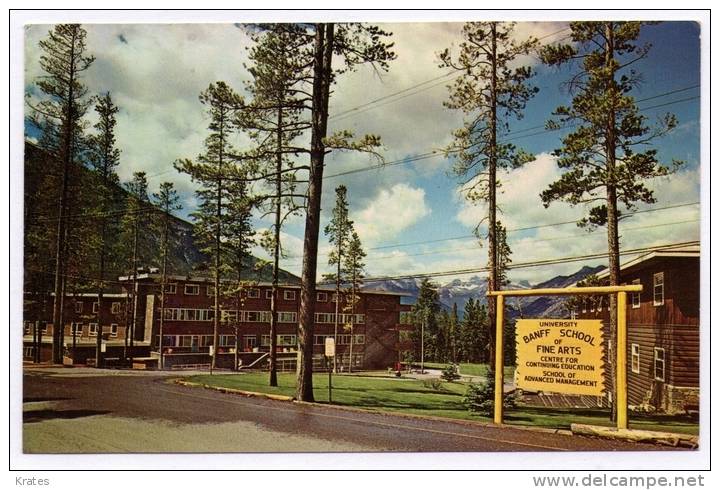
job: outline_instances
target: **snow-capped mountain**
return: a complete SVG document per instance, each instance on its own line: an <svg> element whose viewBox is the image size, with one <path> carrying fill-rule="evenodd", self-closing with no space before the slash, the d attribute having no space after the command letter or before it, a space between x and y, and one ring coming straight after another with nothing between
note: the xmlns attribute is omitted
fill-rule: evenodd
<svg viewBox="0 0 720 490"><path fill-rule="evenodd" d="M438 292L441 304L448 311L452 309L453 304L457 304L459 316L462 316L466 304L470 298L479 299L481 303L486 304L487 280L486 276L473 276L468 279L456 279L439 287ZM509 298L507 304L509 317L560 317L566 315L563 306L565 298L558 296L550 297L527 297ZM592 267L584 266L572 275L558 275L546 281L533 285L526 281L509 284L506 289L554 288L568 287L588 276L603 270L604 266ZM417 299L422 279L411 278L391 280L370 283L366 284L366 288L401 293L405 293L409 295L407 303L412 303Z"/></svg>

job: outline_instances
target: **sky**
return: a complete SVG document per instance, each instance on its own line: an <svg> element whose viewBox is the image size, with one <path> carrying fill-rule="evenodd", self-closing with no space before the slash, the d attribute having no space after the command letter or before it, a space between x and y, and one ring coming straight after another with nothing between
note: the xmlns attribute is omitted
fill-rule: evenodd
<svg viewBox="0 0 720 490"><path fill-rule="evenodd" d="M339 76L331 97L328 133L348 128L358 135L370 133L381 135L386 166L373 169L377 162L362 154L332 153L327 157L323 190L319 272L326 272L329 244L321 232L330 217L336 185L347 185L350 215L368 254L366 272L369 277L396 276L481 268L487 264L487 248L471 236L487 210L467 200L441 151L450 142L452 131L463 125L463 114L443 107L453 75L439 67L437 52L460 43L462 23L385 23L382 28L392 32L396 58L384 74L367 67ZM224 80L241 94L249 75L244 67L250 42L242 24L86 24L88 51L97 58L83 79L91 94L110 91L118 107L117 142L122 154L118 171L121 181L128 181L136 171L147 171L151 191L156 191L162 181L172 181L181 194L184 218L195 208L195 185L171 166L177 158L195 158L202 150L209 122L197 97L212 82ZM644 115L652 121L669 111L678 117L678 128L652 144L664 164L678 159L686 162L674 176L648 182L658 201L620 223L621 250L699 240L700 160L700 65L699 28L695 23L671 21L643 27L640 42L653 45L647 58L635 64L643 83L633 92ZM605 228L589 233L571 223L584 215L583 209L559 202L544 208L538 194L561 175L552 151L560 147L564 131L549 132L542 129L554 108L570 101L565 84L572 69L544 67L535 55L523 59L537 73L531 81L540 91L528 104L522 120L510 122L513 143L535 156L533 161L522 168L499 176L502 186L498 199L501 220L507 228L513 264L606 252ZM25 91L38 98L34 81L40 74L38 41L46 36L51 25L27 25L25 32ZM282 268L299 275L302 264L303 216L291 219L284 230ZM570 274L584 265L606 265L606 258L541 267L520 268L510 271L512 281L538 282L560 274ZM514 33L517 39L534 36L546 43L568 41L568 24L561 22L518 22ZM441 283L469 275L450 274L436 278ZM270 227L270 221L255 219L257 231ZM234 144L242 148L247 141L239 134ZM258 247L253 254L266 259L268 255ZM345 175L333 176L351 170L362 170Z"/></svg>

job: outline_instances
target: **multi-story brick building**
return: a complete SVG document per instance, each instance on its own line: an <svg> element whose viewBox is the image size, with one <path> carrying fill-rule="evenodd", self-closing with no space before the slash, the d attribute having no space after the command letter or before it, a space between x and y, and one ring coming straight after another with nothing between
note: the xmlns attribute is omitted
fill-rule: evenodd
<svg viewBox="0 0 720 490"><path fill-rule="evenodd" d="M109 310L103 316L109 323L103 326L108 345L108 356L117 356L120 348L124 348L126 327L135 316L134 356L159 359L161 344L165 368L204 365L209 364L214 325L214 287L211 279L198 276L171 276L166 285L162 339L160 339L160 296L159 273L142 273L137 276L137 301L132 301L133 277L120 277L126 292L116 295L104 295L102 308ZM393 366L398 360L398 331L410 307L399 302L402 295L383 291L362 291L351 314L345 294L340 295L340 314L336 350L339 366L346 370L352 361L353 369L375 369ZM218 367L232 368L234 364L261 366L270 349L270 309L272 286L266 283L247 283L236 294L222 296L217 355ZM296 369L298 319L300 287L296 285L281 285L278 290L277 345L278 368L282 370ZM335 336L335 292L329 289L319 289L316 294L313 357L316 370L325 368L324 349L325 338ZM82 302L82 309L95 295L70 298L66 318L66 338L71 339L73 327L84 334L76 338L74 356L81 361L95 354L90 348L95 340L92 317L77 316L75 305ZM35 315L26 310L26 347L32 347L31 326L38 317L37 308ZM48 325L43 338L50 342L52 325ZM50 321L46 319L41 322L45 325Z"/></svg>
<svg viewBox="0 0 720 490"><path fill-rule="evenodd" d="M94 359L99 329L98 314L102 320L102 334L105 341L106 355L112 357L126 353L130 344L134 344L137 355L142 355L146 351L149 344L131 342L127 334L128 318L131 318L132 301L125 292L103 293L102 302L98 302L98 293L67 293L64 301L63 314L64 331L63 335L68 354L73 353L76 361L86 362L86 359ZM51 346L53 334L52 314L54 295L25 293L24 300L23 330L24 358L33 360L36 350L39 346L41 360L49 360L51 356Z"/></svg>

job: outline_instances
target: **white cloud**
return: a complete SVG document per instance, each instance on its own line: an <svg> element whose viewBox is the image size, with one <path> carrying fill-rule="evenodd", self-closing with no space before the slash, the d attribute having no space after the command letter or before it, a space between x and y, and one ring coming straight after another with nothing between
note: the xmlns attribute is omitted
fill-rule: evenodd
<svg viewBox="0 0 720 490"><path fill-rule="evenodd" d="M356 231L365 245L369 247L386 240L399 236L403 231L412 226L421 219L429 215L431 211L425 202L425 191L420 188L415 188L407 184L402 183L393 185L390 189L381 189L363 210L353 213Z"/></svg>
<svg viewBox="0 0 720 490"><path fill-rule="evenodd" d="M501 174L502 190L497 199L502 212L499 217L509 231L508 236L514 263L554 258L572 257L604 252L607 246L606 231L604 227L591 232L575 227L572 223L546 227L541 225L574 222L584 216L583 207L570 205L563 202L554 202L548 208L544 208L539 197L540 192L561 175L553 156L546 154L539 154L535 161L516 171ZM641 212L620 220L621 250L625 250L695 240L699 237L698 206L688 206L645 212L647 210L695 202L699 200L699 170L693 169L679 172L668 177L658 177L647 182L647 186L653 190L657 203L637 206ZM552 275L573 273L583 265L606 264L606 260L589 260L545 267L521 269L511 272L510 276L516 280L526 279L532 281L546 279ZM460 206L456 219L469 228L474 228L487 214L487 207L483 205L472 205L459 190L456 196ZM528 227L532 229L519 231L512 231Z"/></svg>

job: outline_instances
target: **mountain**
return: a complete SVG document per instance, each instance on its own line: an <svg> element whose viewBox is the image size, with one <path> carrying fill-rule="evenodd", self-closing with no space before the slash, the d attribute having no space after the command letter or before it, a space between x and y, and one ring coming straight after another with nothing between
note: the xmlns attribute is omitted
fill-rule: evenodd
<svg viewBox="0 0 720 490"><path fill-rule="evenodd" d="M25 230L24 243L25 287L34 290L52 287L54 266L53 219L57 211L61 163L49 153L31 142L26 140L24 159L24 222ZM171 214L171 229L168 270L172 274L201 276L208 275L207 258L199 249L193 235L193 224ZM93 174L90 169L82 165L75 165L72 169L72 187L69 193L80 202L94 198L94 193L86 191L94 185ZM267 282L272 281L272 265L255 257L250 257L245 266L247 280ZM77 270L73 273L84 283L92 284L88 278L93 277L95 262L91 255L77 260ZM70 224L78 230L89 229L88 225L92 223L82 212L75 211L75 217ZM125 203L128 191L118 183L109 192L117 203ZM153 255L140 253L139 268L146 270L160 267L158 256L145 260L142 255ZM280 270L279 279L281 283L300 284L300 278L284 270ZM76 240L73 252L79 255L84 252L83 241ZM127 268L122 266L122 270L114 271L119 275L127 273ZM122 219L122 213L115 215L115 219ZM111 282L110 287L120 288ZM84 209L79 204L77 209Z"/></svg>
<svg viewBox="0 0 720 490"><path fill-rule="evenodd" d="M458 307L458 312L461 317L466 304L470 298L479 299L482 304L486 304L487 282L486 277L473 276L466 280L456 279L438 288L438 294L442 307L448 311L452 309L452 305L456 303ZM513 319L520 316L527 317L563 317L566 313L563 308L565 299L559 295L548 297L523 297L511 298L507 299L508 316ZM561 288L571 286L589 275L597 273L605 268L604 266L592 267L584 266L576 272L570 275L559 275L534 285L526 281L508 284L507 289L553 288ZM422 279L394 279L367 284L366 289L380 290L408 294L408 299L403 303L413 303L417 299Z"/></svg>

